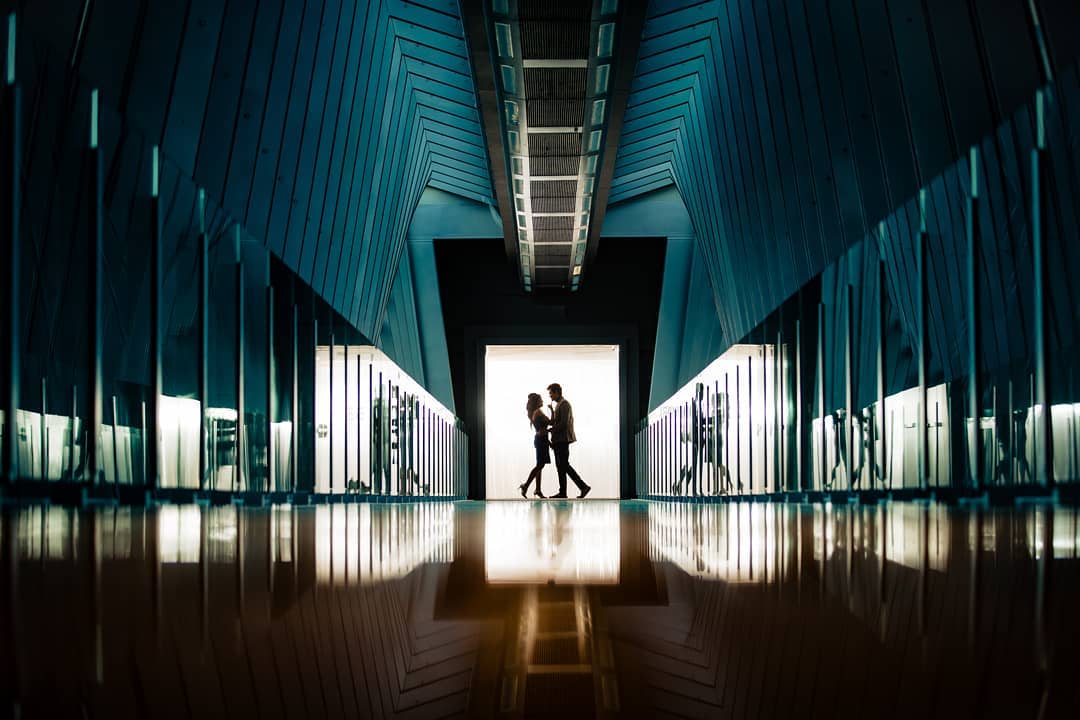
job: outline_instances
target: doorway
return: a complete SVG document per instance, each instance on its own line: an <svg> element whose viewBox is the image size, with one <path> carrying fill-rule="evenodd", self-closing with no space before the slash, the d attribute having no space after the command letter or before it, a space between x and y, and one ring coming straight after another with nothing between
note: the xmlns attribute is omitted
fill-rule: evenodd
<svg viewBox="0 0 1080 720"><path fill-rule="evenodd" d="M618 345L486 345L485 353L484 455L487 499L521 499L518 487L526 478L535 461L532 443L533 430L524 411L529 392L539 393L543 399L545 412L550 414L547 385L553 382L561 384L565 398L572 403L577 442L571 445L570 463L592 489L588 499L611 499L620 497L620 374ZM544 468L541 487L546 496L558 491L557 474L553 464ZM571 481L566 492L573 497L577 492Z"/></svg>

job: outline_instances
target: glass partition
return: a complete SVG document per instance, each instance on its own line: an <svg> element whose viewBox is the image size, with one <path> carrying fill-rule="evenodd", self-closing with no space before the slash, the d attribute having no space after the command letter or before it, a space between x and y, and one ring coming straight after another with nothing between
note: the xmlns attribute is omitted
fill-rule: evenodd
<svg viewBox="0 0 1080 720"><path fill-rule="evenodd" d="M461 497L465 495L465 436L455 416L381 351L371 346L322 346L316 347L315 408L315 491L321 493L349 493L412 497Z"/></svg>

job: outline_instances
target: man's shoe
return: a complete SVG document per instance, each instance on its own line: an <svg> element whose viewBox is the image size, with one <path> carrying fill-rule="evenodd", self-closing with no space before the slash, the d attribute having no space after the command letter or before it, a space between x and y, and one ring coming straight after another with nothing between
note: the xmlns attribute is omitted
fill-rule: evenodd
<svg viewBox="0 0 1080 720"><path fill-rule="evenodd" d="M565 499L568 497L565 492L561 492L556 494L549 496L549 498L554 499Z"/></svg>
<svg viewBox="0 0 1080 720"><path fill-rule="evenodd" d="M580 499L584 498L588 495L591 490L591 486L586 486L581 492L578 497L578 499Z"/></svg>

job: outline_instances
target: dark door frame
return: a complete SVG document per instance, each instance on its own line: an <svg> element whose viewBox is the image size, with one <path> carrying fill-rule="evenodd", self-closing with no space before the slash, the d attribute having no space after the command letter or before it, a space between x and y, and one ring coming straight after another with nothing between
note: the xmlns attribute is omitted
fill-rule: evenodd
<svg viewBox="0 0 1080 720"><path fill-rule="evenodd" d="M465 329L465 359L466 377L472 377L476 391L466 393L465 420L469 435L469 498L486 499L485 448L486 427L483 410L486 398L486 346L493 345L615 345L619 347L620 457L620 498L634 498L633 435L634 422L640 415L638 396L639 375L637 329L631 324L590 326L566 325L506 326L474 326Z"/></svg>

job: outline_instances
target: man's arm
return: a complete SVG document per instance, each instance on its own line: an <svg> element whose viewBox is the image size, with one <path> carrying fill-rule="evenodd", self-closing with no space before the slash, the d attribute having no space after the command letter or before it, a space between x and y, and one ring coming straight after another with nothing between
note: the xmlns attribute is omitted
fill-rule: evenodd
<svg viewBox="0 0 1080 720"><path fill-rule="evenodd" d="M565 432L567 428L569 411L569 404L565 401L561 401L556 407L554 413L549 429L552 433L561 432Z"/></svg>

